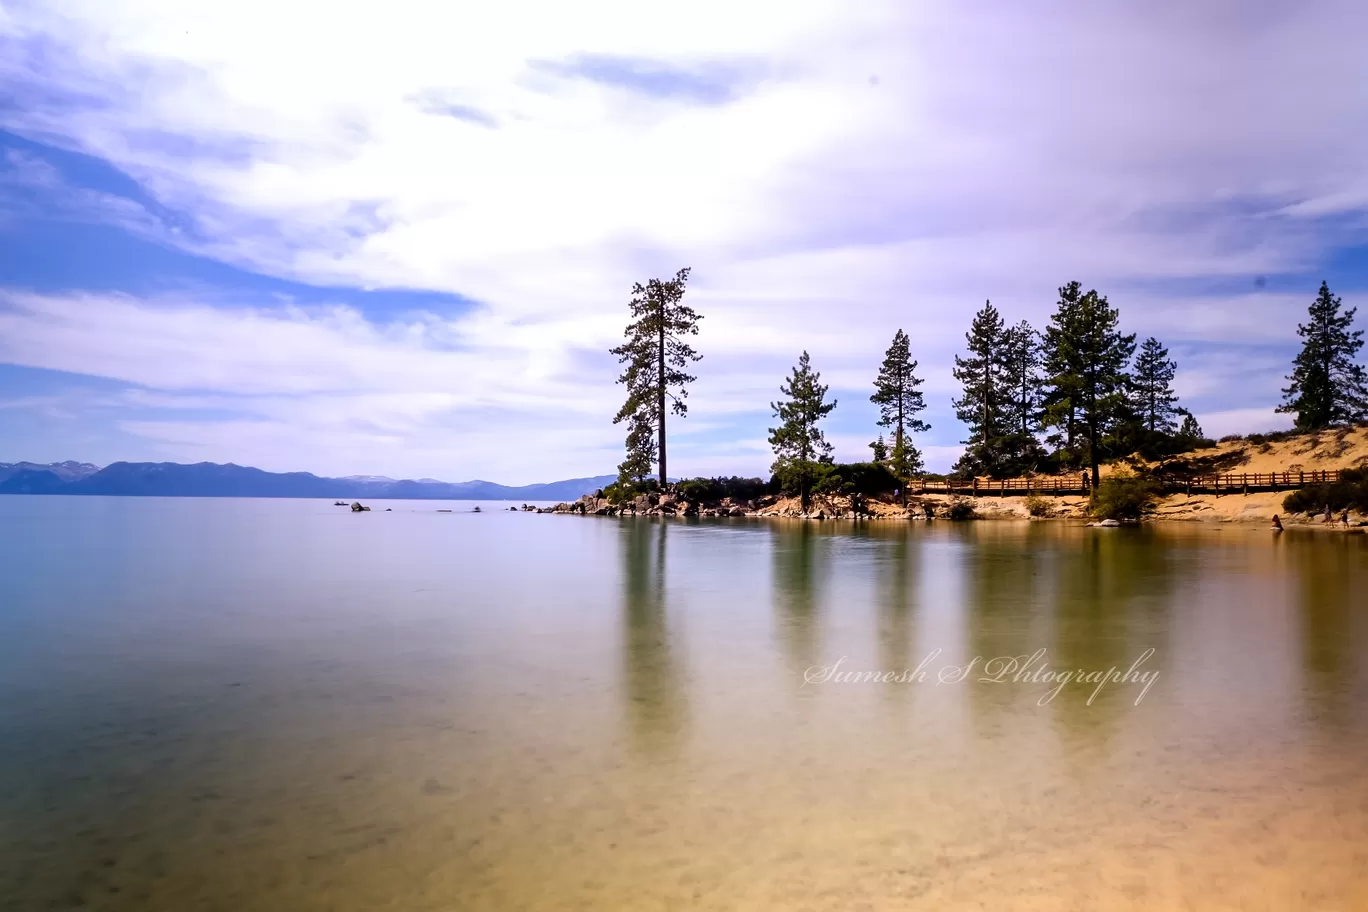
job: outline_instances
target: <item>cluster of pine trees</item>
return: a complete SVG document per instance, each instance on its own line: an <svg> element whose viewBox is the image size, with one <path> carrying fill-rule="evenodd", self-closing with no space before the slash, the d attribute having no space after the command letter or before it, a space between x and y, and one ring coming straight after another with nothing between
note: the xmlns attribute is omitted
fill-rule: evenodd
<svg viewBox="0 0 1368 912"><path fill-rule="evenodd" d="M1161 342L1149 337L1137 350L1136 335L1121 332L1119 311L1094 289L1084 292L1078 281L1060 287L1055 312L1042 333L1023 321L1009 327L990 301L976 314L966 338L968 354L955 357L954 375L964 391L953 403L958 418L969 428L965 453L954 469L960 474L1011 477L1034 471L1054 471L1087 465L1096 484L1100 462L1135 452L1157 455L1188 448L1203 435L1192 414L1181 407L1171 385L1178 368Z"/></svg>
<svg viewBox="0 0 1368 912"><path fill-rule="evenodd" d="M964 454L954 468L955 475L1001 478L1086 467L1096 488L1101 462L1138 452L1150 458L1183 452L1198 445L1205 437L1192 413L1180 406L1172 385L1178 367L1163 344L1151 336L1137 347L1136 335L1121 332L1119 312L1103 295L1071 282L1061 287L1050 323L1040 332L1024 320L1010 326L989 301L975 315L966 336L966 352L956 356L952 375L961 383L961 395L952 401L957 418L968 428ZM686 341L698 332L699 315L682 303L689 272L683 268L669 281L635 285L625 343L611 351L627 366L617 382L627 385L628 397L614 422L627 422L626 458L618 468L621 483L641 483L657 465L660 485L666 484L666 414L686 415L687 365L702 358ZM1355 358L1363 343L1363 331L1351 330L1356 309L1341 312L1342 303L1323 282L1307 323L1297 326L1303 342L1278 411L1294 413L1299 431L1368 420L1368 379ZM779 426L769 429L776 477L806 499L832 462L832 450L819 425L836 407L805 350L780 389L783 399L770 404ZM875 460L900 480L924 474L922 455L910 436L931 429L918 415L926 408L908 336L899 328L873 381L879 426L889 433L870 444Z"/></svg>

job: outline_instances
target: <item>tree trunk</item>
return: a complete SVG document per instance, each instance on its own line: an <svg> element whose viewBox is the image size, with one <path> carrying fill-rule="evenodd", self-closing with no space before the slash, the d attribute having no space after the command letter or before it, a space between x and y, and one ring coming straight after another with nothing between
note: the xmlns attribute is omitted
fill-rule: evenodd
<svg viewBox="0 0 1368 912"><path fill-rule="evenodd" d="M900 412L898 426L896 431L895 450L899 455L899 463L895 466L899 480L899 489L901 504L905 509L907 505L906 478L903 470L906 466L906 457L903 445L903 438L902 417Z"/></svg>
<svg viewBox="0 0 1368 912"><path fill-rule="evenodd" d="M663 491L667 484L666 423L665 355L665 316L662 303L660 318L660 325L658 345L658 365L657 404L659 416L658 433L658 452L659 482Z"/></svg>
<svg viewBox="0 0 1368 912"><path fill-rule="evenodd" d="M1099 417L1097 413L1097 406L1095 385L1090 397L1090 406L1088 426L1089 452L1089 459L1091 471L1091 486L1093 491L1097 491L1100 481L1100 474L1098 452L1098 429Z"/></svg>

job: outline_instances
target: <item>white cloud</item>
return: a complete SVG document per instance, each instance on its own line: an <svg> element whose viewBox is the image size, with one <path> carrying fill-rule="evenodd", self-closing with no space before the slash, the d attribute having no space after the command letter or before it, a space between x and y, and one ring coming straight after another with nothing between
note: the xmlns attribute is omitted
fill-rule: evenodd
<svg viewBox="0 0 1368 912"><path fill-rule="evenodd" d="M243 461L304 460L289 423L365 411L378 416L375 435L330 437L320 425L308 439L371 451L365 470L397 474L389 440L453 445L418 474L456 476L496 469L440 435L489 413L527 445L526 472L568 475L560 449L534 445L548 415L568 416L599 471L612 468L616 390L601 352L617 340L631 282L693 265L692 299L703 314L701 381L691 401L699 423L747 414L760 429L779 381L804 347L849 408L864 408L862 390L894 328L907 328L942 416L950 393L949 366L971 312L990 296L1010 318L1044 321L1059 283L1074 277L1109 292L1130 328L1192 345L1190 389L1220 406L1220 386L1242 368L1200 343L1287 341L1306 300L1265 294L1205 298L1141 291L1143 284L1306 271L1345 236L1318 215L1361 205L1368 148L1368 65L1356 45L1368 12L1347 2L1267 4L1237 11L1175 2L1133 5L800 2L779 7L706 1L672 9L626 2L461 4L149 0L72 0L11 6L0 23L0 79L25 102L0 114L9 128L101 155L136 177L164 204L198 219L202 239L176 242L245 267L312 282L432 288L481 301L473 315L428 314L389 324L349 309L302 311L266 301L158 300L68 295L14 297L0 344L11 362L101 375L156 390L229 393L240 423L140 422L129 430ZM725 103L697 91L643 93L582 66L586 59L619 60L674 80L736 80ZM927 450L950 454L959 431L940 418ZM27 55L36 40L59 52Z"/></svg>

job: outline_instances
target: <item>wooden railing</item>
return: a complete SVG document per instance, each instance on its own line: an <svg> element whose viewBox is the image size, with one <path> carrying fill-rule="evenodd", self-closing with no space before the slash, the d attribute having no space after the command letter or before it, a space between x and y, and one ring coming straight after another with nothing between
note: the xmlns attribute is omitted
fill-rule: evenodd
<svg viewBox="0 0 1368 912"><path fill-rule="evenodd" d="M1047 476L1004 479L944 479L940 480L912 479L908 486L909 493L941 494L959 494L967 496L1013 496L1033 494L1048 495L1083 494L1090 492L1090 478L1086 472L1075 476ZM1252 490L1281 490L1340 481L1341 470L1318 470L1309 472L1231 473L1162 479L1161 484L1166 490L1190 493L1246 493Z"/></svg>

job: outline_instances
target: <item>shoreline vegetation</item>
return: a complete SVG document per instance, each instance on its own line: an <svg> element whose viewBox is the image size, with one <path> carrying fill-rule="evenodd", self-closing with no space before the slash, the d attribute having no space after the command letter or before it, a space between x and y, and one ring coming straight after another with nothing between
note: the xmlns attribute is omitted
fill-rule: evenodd
<svg viewBox="0 0 1368 912"><path fill-rule="evenodd" d="M1178 366L1160 340L1121 332L1119 311L1101 294L1074 281L1059 287L1055 310L1044 330L1006 320L989 300L975 314L951 373L961 389L951 406L966 431L965 450L948 475L928 473L912 435L931 430L919 416L926 408L910 337L899 328L871 380L880 436L869 444L871 461L837 464L820 425L837 407L806 349L780 388L768 439L775 455L770 478L696 478L670 483L666 471L666 412L685 418L691 366L704 358L688 342L704 317L682 303L691 271L686 267L669 280L634 284L624 344L610 350L625 367L618 379L628 394L613 423L627 422L626 453L616 481L592 495L537 511L601 515L756 516L869 519L1090 518L1110 525L1156 518L1234 520L1302 523L1358 529L1368 511L1368 372L1356 360L1365 332L1352 329L1356 308L1345 309L1324 281L1297 332L1303 341L1276 411L1294 415L1294 430L1210 440L1173 389ZM1245 472L1236 503L1230 472ZM1223 476L1212 493L1202 483Z"/></svg>
<svg viewBox="0 0 1368 912"><path fill-rule="evenodd" d="M1148 463L1138 460L1103 465L1099 496L1119 490L1136 496L1123 498L1119 509L1100 510L1096 497L1081 493L1050 494L1051 476L1035 476L1033 481L1046 491L1027 495L992 492L987 478L979 496L908 493L904 507L902 493L891 489L870 494L829 492L813 494L805 511L800 496L777 491L774 479L691 479L671 484L667 489L626 495L616 486L549 507L522 507L528 512L629 517L747 517L822 520L1061 520L1077 522L1110 519L1120 522L1174 521L1268 525L1275 514L1285 527L1362 534L1368 529L1368 425L1315 432L1230 437L1192 456ZM1222 493L1185 493L1183 479L1213 470L1234 474L1306 473L1340 472L1345 481L1276 490L1232 490ZM1325 522L1325 506L1331 507L1331 522Z"/></svg>

